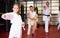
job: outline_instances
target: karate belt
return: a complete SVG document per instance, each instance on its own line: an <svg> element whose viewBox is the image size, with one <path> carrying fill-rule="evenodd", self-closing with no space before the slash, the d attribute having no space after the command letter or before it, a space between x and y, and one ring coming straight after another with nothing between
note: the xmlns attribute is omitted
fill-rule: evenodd
<svg viewBox="0 0 60 38"><path fill-rule="evenodd" d="M51 15L47 15L43 14L44 16L48 16L49 17Z"/></svg>
<svg viewBox="0 0 60 38"><path fill-rule="evenodd" d="M36 20L35 18L30 18L31 21Z"/></svg>
<svg viewBox="0 0 60 38"><path fill-rule="evenodd" d="M30 18L30 25L34 25L34 23L36 20L36 18Z"/></svg>

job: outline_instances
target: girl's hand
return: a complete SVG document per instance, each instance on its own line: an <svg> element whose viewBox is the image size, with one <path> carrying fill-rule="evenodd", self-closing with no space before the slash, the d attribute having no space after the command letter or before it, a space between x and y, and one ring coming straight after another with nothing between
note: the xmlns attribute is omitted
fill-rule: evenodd
<svg viewBox="0 0 60 38"><path fill-rule="evenodd" d="M22 24L24 26L22 26L25 31L25 23L23 21Z"/></svg>
<svg viewBox="0 0 60 38"><path fill-rule="evenodd" d="M2 16L1 17L6 20L7 20L7 15L6 14L2 14Z"/></svg>

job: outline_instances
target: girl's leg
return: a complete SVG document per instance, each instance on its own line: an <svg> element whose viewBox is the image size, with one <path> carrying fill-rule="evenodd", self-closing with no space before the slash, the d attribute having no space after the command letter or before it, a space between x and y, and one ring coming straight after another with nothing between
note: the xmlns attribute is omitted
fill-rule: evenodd
<svg viewBox="0 0 60 38"><path fill-rule="evenodd" d="M15 34L10 33L8 38L14 38L13 34L14 35Z"/></svg>
<svg viewBox="0 0 60 38"><path fill-rule="evenodd" d="M60 27L60 22L58 25L58 29L57 27L58 31Z"/></svg>
<svg viewBox="0 0 60 38"><path fill-rule="evenodd" d="M10 29L9 37L7 38L14 38L14 35L13 28Z"/></svg>
<svg viewBox="0 0 60 38"><path fill-rule="evenodd" d="M45 32L48 33L48 31L49 21L45 21Z"/></svg>
<svg viewBox="0 0 60 38"><path fill-rule="evenodd" d="M35 23L32 27L32 32L34 35L37 25L37 23Z"/></svg>
<svg viewBox="0 0 60 38"><path fill-rule="evenodd" d="M27 37L28 38L30 38L31 30L31 25L28 25Z"/></svg>

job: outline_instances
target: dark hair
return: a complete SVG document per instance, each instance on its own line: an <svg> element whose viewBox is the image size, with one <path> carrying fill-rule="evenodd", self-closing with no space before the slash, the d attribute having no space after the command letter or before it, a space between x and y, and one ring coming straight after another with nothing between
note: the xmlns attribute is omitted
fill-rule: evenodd
<svg viewBox="0 0 60 38"><path fill-rule="evenodd" d="M59 7L59 12L60 10L60 5Z"/></svg>
<svg viewBox="0 0 60 38"><path fill-rule="evenodd" d="M34 6L31 6L28 8L32 7Z"/></svg>

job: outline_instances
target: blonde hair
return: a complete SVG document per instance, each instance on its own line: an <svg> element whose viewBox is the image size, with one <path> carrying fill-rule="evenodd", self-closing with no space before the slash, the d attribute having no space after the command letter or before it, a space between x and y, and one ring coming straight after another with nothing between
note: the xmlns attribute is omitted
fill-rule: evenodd
<svg viewBox="0 0 60 38"><path fill-rule="evenodd" d="M13 8L16 4L17 5L19 9L20 7L20 3L17 3L13 4Z"/></svg>

